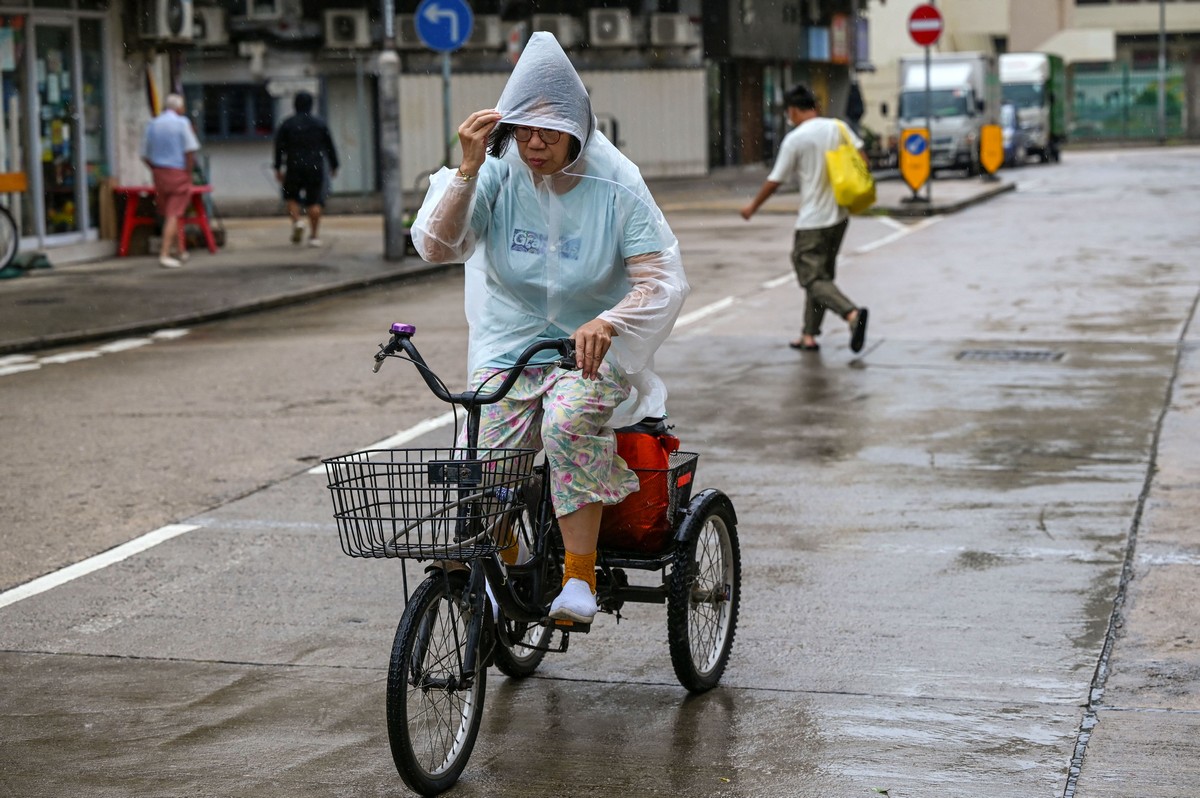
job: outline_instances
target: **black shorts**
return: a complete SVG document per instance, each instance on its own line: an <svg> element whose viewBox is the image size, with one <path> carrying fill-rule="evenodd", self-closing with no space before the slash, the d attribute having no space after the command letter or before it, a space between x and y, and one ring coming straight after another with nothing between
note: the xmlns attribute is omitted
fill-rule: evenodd
<svg viewBox="0 0 1200 798"><path fill-rule="evenodd" d="M305 206L324 206L326 197L326 183L323 171L313 171L288 169L285 173L283 183L282 196L285 201L295 201Z"/></svg>

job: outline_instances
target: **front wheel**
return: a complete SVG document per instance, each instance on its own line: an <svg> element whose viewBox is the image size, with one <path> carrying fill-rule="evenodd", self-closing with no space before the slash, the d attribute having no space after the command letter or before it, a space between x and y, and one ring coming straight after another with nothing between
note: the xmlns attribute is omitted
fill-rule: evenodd
<svg viewBox="0 0 1200 798"><path fill-rule="evenodd" d="M476 645L475 663L466 663L468 634L472 612L468 594L466 572L434 573L413 592L397 630L388 673L386 709L389 740L395 766L407 786L423 795L434 795L449 789L459 778L471 754L482 718L486 686L486 669L481 659L482 645Z"/></svg>
<svg viewBox="0 0 1200 798"><path fill-rule="evenodd" d="M709 489L693 499L681 529L668 584L668 641L673 666L680 683L692 693L704 692L717 685L727 665L735 636L740 598L740 552L736 529L736 516L730 501L723 493Z"/></svg>

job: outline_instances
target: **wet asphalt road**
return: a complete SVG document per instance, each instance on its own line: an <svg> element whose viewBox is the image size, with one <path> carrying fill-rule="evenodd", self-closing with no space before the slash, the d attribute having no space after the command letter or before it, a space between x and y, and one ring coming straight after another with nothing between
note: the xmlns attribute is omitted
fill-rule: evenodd
<svg viewBox="0 0 1200 798"><path fill-rule="evenodd" d="M1199 364L1195 356L1200 150L1068 154L1062 166L1021 170L1016 191L954 216L900 228L871 220L854 221L839 283L872 313L868 347L859 357L848 352L845 326L828 320L820 354L797 354L783 345L799 328L799 292L786 274L788 215L766 215L748 224L720 212L672 219L699 278L687 318L657 359L672 392L671 413L685 447L702 453L697 482L726 490L738 509L745 593L733 659L720 689L692 699L675 683L667 653L663 607L634 606L619 625L608 617L524 683L492 675L481 737L456 796L651 795L774 796L1013 796L1179 796L1200 778L1195 741L1200 675L1193 639L1200 543L1193 531ZM285 432L289 455L269 487L167 520L195 528L119 563L0 609L0 796L380 796L405 794L389 760L382 711L386 656L403 601L398 564L350 561L336 549L322 477L306 473L303 456L336 454L384 437L381 429L352 434L355 397L301 395L277 387L295 405L326 403L339 420ZM371 350L378 336L327 335L334 320L396 301L390 295L330 302L215 326L176 342L178 370L153 378L171 384L198 362L211 377L249 334L268 347L287 329L302 342L349 360ZM457 325L454 292L438 283L405 309L431 337ZM147 380L162 349L113 355L103 368L133 381ZM204 397L190 422L214 437L252 433L253 417L224 429L221 409ZM416 398L400 428L435 413ZM0 390L37 393L38 386L3 384ZM442 432L412 444L443 442Z"/></svg>

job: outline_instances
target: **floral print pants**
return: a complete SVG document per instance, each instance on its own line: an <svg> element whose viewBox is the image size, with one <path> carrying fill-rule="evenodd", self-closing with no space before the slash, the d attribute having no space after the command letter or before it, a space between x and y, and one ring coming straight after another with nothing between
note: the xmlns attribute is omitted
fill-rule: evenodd
<svg viewBox="0 0 1200 798"><path fill-rule="evenodd" d="M554 366L527 367L503 401L482 407L479 440L479 448L518 448L545 449L550 470L551 493L556 515L560 517L593 503L615 504L640 488L637 476L617 454L614 431L607 426L614 409L630 395L631 387L626 378L608 364L602 364L599 380L584 380L579 373ZM470 384L477 387L501 370L484 367L474 374ZM501 374L487 384L493 388L504 378Z"/></svg>

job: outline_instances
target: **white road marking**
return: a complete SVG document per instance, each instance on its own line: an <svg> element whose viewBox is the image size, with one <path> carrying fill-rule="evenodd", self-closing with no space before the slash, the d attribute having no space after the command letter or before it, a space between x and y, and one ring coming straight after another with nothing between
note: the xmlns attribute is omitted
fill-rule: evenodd
<svg viewBox="0 0 1200 798"><path fill-rule="evenodd" d="M36 579L0 594L0 609L44 592L128 558L168 540L199 528L197 525L183 524L174 524L166 526L104 552Z"/></svg>
<svg viewBox="0 0 1200 798"><path fill-rule="evenodd" d="M452 424L455 419L455 412L451 410L439 416L423 420L415 425L373 444L354 451L358 452L396 448L427 433ZM320 464L309 469L306 473L313 475L322 475L326 473L326 468L324 464Z"/></svg>
<svg viewBox="0 0 1200 798"><path fill-rule="evenodd" d="M45 364L62 364L79 360L95 358L100 357L103 353L96 350L75 350L41 358L38 363Z"/></svg>
<svg viewBox="0 0 1200 798"><path fill-rule="evenodd" d="M855 249L853 254L864 254L884 246L925 228L942 220L943 216L933 216L911 225L903 226L895 232Z"/></svg>
<svg viewBox="0 0 1200 798"><path fill-rule="evenodd" d="M176 340L189 334L190 330L186 328L160 329L148 337L121 339L90 349L72 350L42 357L24 354L19 354L0 357L0 377L35 370L44 365L58 365L95 358L102 355L123 352L138 348L160 341Z"/></svg>
<svg viewBox="0 0 1200 798"><path fill-rule="evenodd" d="M737 301L736 297L730 296L705 306L679 317L675 324L676 328L686 327L706 317L723 310L735 304Z"/></svg>
<svg viewBox="0 0 1200 798"><path fill-rule="evenodd" d="M41 368L41 363L34 363L20 364L0 367L0 376L6 376L23 372L37 370Z"/></svg>
<svg viewBox="0 0 1200 798"><path fill-rule="evenodd" d="M153 341L149 338L130 338L114 341L97 347L98 351L105 353L113 353L125 351L151 344Z"/></svg>

